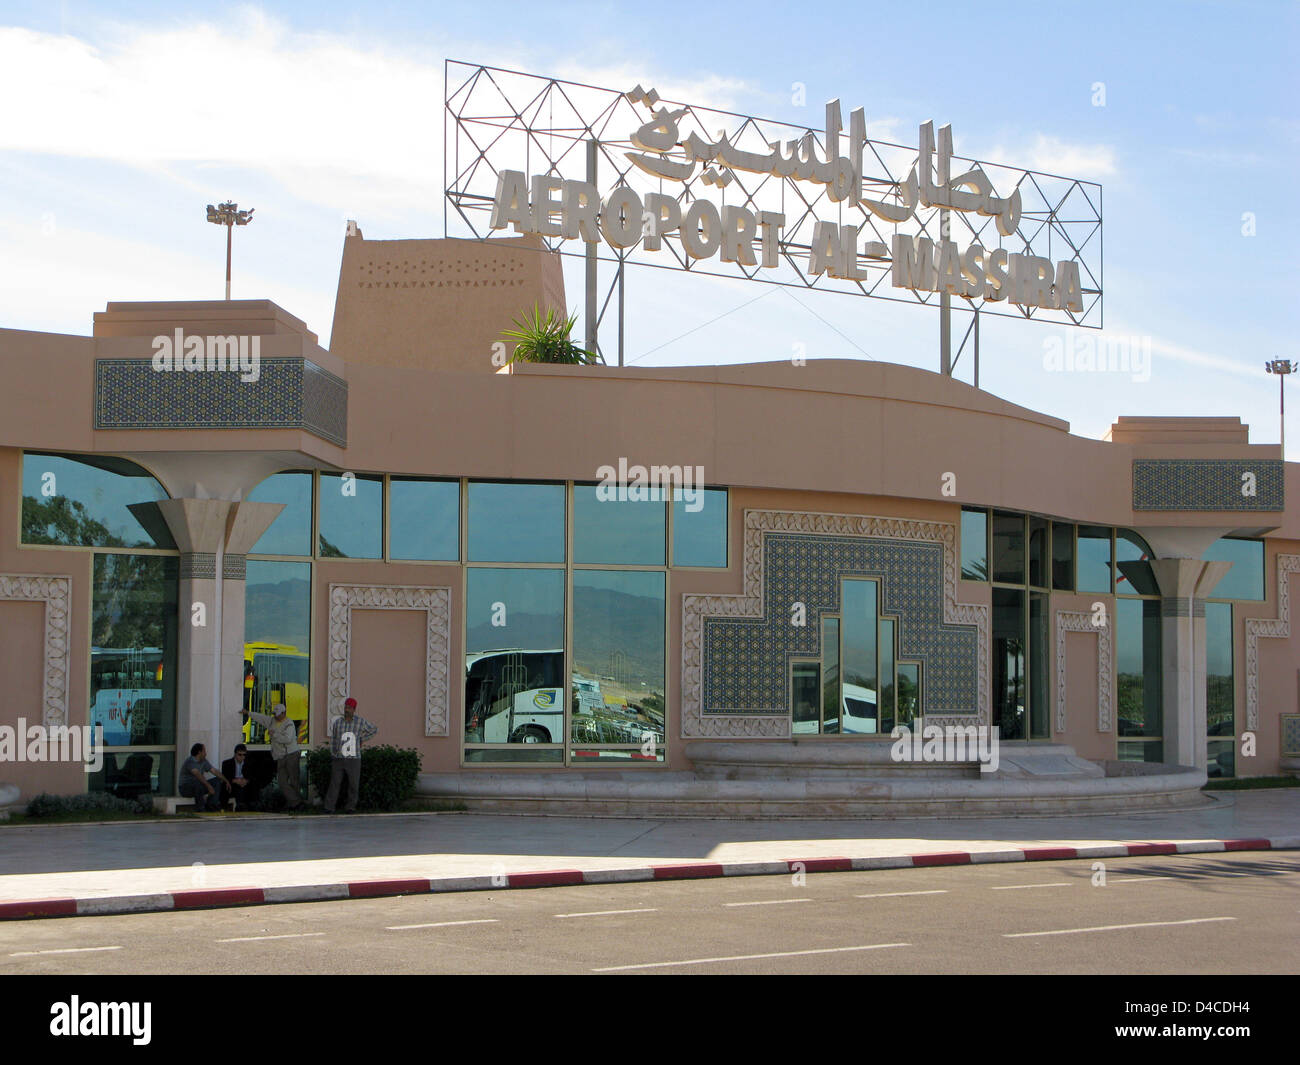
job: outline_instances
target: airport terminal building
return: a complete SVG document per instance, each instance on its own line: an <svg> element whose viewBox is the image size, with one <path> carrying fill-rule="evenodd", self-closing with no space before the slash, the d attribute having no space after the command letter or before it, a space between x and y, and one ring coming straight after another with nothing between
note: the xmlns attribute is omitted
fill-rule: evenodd
<svg viewBox="0 0 1300 1065"><path fill-rule="evenodd" d="M329 351L303 321L267 300L108 304L85 337L0 329L0 661L7 688L0 725L103 726L104 767L13 758L0 762L0 782L22 792L174 793L178 765L195 741L224 758L239 739L265 739L242 715L284 701L306 744L318 745L349 694L385 741L421 752L423 794L458 796L475 808L737 815L1076 809L1190 803L1208 776L1272 776L1300 766L1300 629L1288 602L1300 574L1300 470L1234 418L1118 418L1104 441L1071 435L1068 424L940 375L902 365L846 360L651 368L499 364L501 330L533 303L566 307L559 259L534 239L369 241L356 231L346 238ZM1002 768L982 775L973 764L900 764L890 756L892 730L917 724L998 726ZM180 365L190 337L233 338L221 351L260 354L257 372ZM157 366L162 337L178 365Z"/></svg>

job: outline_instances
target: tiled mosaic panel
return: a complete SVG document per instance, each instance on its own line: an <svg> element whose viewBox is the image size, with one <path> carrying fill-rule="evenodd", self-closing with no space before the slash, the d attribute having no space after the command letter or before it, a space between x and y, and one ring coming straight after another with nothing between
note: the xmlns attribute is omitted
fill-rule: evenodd
<svg viewBox="0 0 1300 1065"><path fill-rule="evenodd" d="M1284 468L1282 460L1207 459L1203 460L1150 459L1134 461L1132 476L1134 510L1201 511L1279 511L1284 509ZM1244 496L1242 475L1247 472L1255 474L1255 496Z"/></svg>
<svg viewBox="0 0 1300 1065"><path fill-rule="evenodd" d="M1282 738L1281 752L1283 757L1293 757L1300 756L1300 714L1282 714L1281 718Z"/></svg>
<svg viewBox="0 0 1300 1065"><path fill-rule="evenodd" d="M341 446L346 446L347 414L347 383L303 358L261 358L259 380L244 382L237 371L156 371L148 359L96 359L95 429L250 429L287 428L304 429Z"/></svg>
<svg viewBox="0 0 1300 1065"><path fill-rule="evenodd" d="M977 713L978 634L974 626L944 624L943 544L900 540L768 533L764 538L764 617L757 619L704 618L702 632L703 714L789 714L789 659L821 656L821 615L839 613L841 577L881 577L881 614L898 616L899 658L922 660L927 713ZM806 604L806 626L791 626L791 603Z"/></svg>

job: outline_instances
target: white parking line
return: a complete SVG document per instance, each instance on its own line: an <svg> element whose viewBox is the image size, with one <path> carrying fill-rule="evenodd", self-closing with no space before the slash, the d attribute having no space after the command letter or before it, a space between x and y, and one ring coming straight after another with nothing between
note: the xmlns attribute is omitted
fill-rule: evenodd
<svg viewBox="0 0 1300 1065"><path fill-rule="evenodd" d="M608 972L726 962L766 959L895 948L912 946L908 943L887 943L859 946L815 949L736 956L730 956L604 967L591 970L593 972Z"/></svg>
<svg viewBox="0 0 1300 1065"><path fill-rule="evenodd" d="M560 914L553 915L553 917L560 919L599 916L629 914L652 912L658 912L658 908L636 908L634 909L626 909L602 911L595 911Z"/></svg>
<svg viewBox="0 0 1300 1065"><path fill-rule="evenodd" d="M792 899L779 899L724 903L725 907L739 907L765 905L809 902L813 900L806 898L794 898Z"/></svg>
<svg viewBox="0 0 1300 1065"><path fill-rule="evenodd" d="M250 942L321 936L327 934L323 932L309 932L307 933L297 933L220 939L214 942L223 944L228 943Z"/></svg>
<svg viewBox="0 0 1300 1065"><path fill-rule="evenodd" d="M65 954L87 952L110 951L124 949L121 945L73 948L65 948L18 952L10 953L10 957L34 956L52 954Z"/></svg>
<svg viewBox="0 0 1300 1065"><path fill-rule="evenodd" d="M472 920L449 921L398 926L386 926L386 930L404 930L469 925L489 923L498 923L498 919L478 919Z"/></svg>
<svg viewBox="0 0 1300 1065"><path fill-rule="evenodd" d="M1072 886L1072 882L1052 882L1048 883L1030 884L1015 885L993 886L991 890L1010 890L1059 887L1066 886Z"/></svg>
<svg viewBox="0 0 1300 1065"><path fill-rule="evenodd" d="M935 889L933 890L926 890L895 892L882 893L858 895L854 897L867 899L874 898L902 897L907 896L929 895L947 893L947 889Z"/></svg>
<svg viewBox="0 0 1300 1065"><path fill-rule="evenodd" d="M1235 917L1214 917L1173 921L1137 923L1034 932L1003 934L1003 938L1020 938L1130 929L1138 928L1172 926L1187 925L1235 920Z"/></svg>

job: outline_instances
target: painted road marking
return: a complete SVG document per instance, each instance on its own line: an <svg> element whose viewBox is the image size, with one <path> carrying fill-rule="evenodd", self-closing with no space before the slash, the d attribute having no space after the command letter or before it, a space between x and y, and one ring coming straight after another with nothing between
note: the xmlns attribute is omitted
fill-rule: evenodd
<svg viewBox="0 0 1300 1065"><path fill-rule="evenodd" d="M864 899L928 895L947 893L947 889L936 889L932 890L926 890L880 893L872 894L856 895L855 897Z"/></svg>
<svg viewBox="0 0 1300 1065"><path fill-rule="evenodd" d="M1003 938L1020 938L1069 934L1153 927L1188 925L1237 920L1234 916L1205 918L1158 922L1137 923L1035 932L1003 934Z"/></svg>
<svg viewBox="0 0 1300 1065"><path fill-rule="evenodd" d="M860 951L909 947L910 943L887 943L880 944L846 947L827 948L733 956L706 958L605 967L591 970L593 972L609 972L738 961L756 960Z"/></svg>
<svg viewBox="0 0 1300 1065"><path fill-rule="evenodd" d="M1010 890L1061 887L1066 886L1072 886L1072 882L1052 882L1048 883L1029 884L1015 885L993 886L991 890Z"/></svg>
<svg viewBox="0 0 1300 1065"><path fill-rule="evenodd" d="M65 954L87 952L110 951L124 949L121 945L73 948L65 948L18 952L10 953L10 957L34 956L52 954Z"/></svg>
<svg viewBox="0 0 1300 1065"><path fill-rule="evenodd" d="M1170 876L1146 875L1128 878L1112 878L1108 880L1108 884L1125 883L1137 883L1151 881L1165 881L1175 879Z"/></svg>
<svg viewBox="0 0 1300 1065"><path fill-rule="evenodd" d="M636 909L626 909L602 911L595 911L561 914L556 914L552 916L559 919L599 916L629 914L652 912L658 912L658 908L638 908Z"/></svg>
<svg viewBox="0 0 1300 1065"><path fill-rule="evenodd" d="M321 936L327 934L323 932L307 932L305 933L295 933L220 939L214 942L223 944L228 943L253 942L260 941Z"/></svg>
<svg viewBox="0 0 1300 1065"><path fill-rule="evenodd" d="M765 905L809 902L813 900L806 898L794 898L792 899L779 899L737 902L730 902L723 905L727 907L739 907Z"/></svg>
<svg viewBox="0 0 1300 1065"><path fill-rule="evenodd" d="M386 926L386 930L405 930L442 927L491 923L498 923L498 919L476 919L427 923L396 926Z"/></svg>

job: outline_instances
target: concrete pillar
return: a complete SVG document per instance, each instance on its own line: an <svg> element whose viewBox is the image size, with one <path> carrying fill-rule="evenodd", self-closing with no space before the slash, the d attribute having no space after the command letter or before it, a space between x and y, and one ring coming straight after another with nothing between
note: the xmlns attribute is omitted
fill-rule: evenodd
<svg viewBox="0 0 1300 1065"><path fill-rule="evenodd" d="M244 581L247 552L283 508L282 504L238 502L228 500L181 498L156 503L180 550L178 601L177 722L176 740L177 764L187 756L193 743L204 743L209 760L216 764L238 743L243 689Z"/></svg>
<svg viewBox="0 0 1300 1065"><path fill-rule="evenodd" d="M1231 566L1231 562L1181 558L1153 559L1149 564L1162 596L1163 762L1202 768L1206 768L1206 661L1205 596Z"/></svg>

